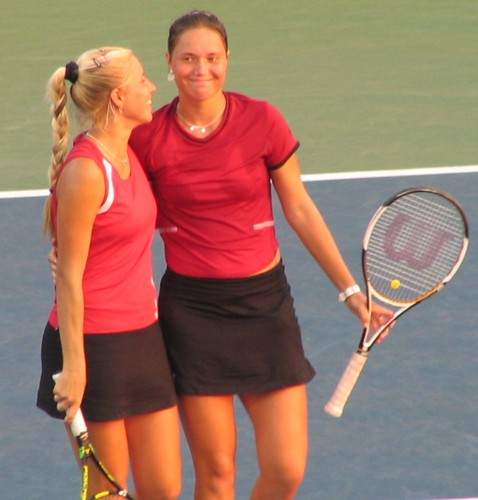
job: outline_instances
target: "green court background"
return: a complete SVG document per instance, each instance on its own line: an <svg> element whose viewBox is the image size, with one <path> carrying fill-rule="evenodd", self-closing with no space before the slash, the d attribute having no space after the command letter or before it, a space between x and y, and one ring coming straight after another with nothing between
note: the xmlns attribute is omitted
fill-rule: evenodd
<svg viewBox="0 0 478 500"><path fill-rule="evenodd" d="M134 47L158 87L156 106L170 99L175 89L166 82L165 47L169 22L187 10L199 7L214 10L228 26L231 49L229 88L271 101L282 109L303 145L299 151L305 173L463 165L477 165L478 0L317 0L131 1L119 0L60 2L49 0L2 0L0 15L0 190L45 188L50 138L48 110L43 96L46 82L52 71L95 45L118 44ZM478 379L475 292L478 275L478 253L473 242L478 211L474 174L420 177L309 183L309 190L328 220L356 276L360 276L359 249L364 227L377 206L394 192L415 184L431 184L448 191L463 202L472 223L472 245L464 268L441 295L413 311L373 356L342 419L331 419L322 410L358 340L357 321L336 302L336 290L322 277L277 210L279 235L302 326L305 347L319 374L310 385L310 460L306 479L298 500L417 500L478 495L478 444L476 390ZM33 407L39 367L39 340L52 298L51 280L44 259L50 245L41 239L41 197L0 201L0 209L0 328L0 498L63 499L76 497L78 477L71 453L57 422L47 418ZM245 499L257 468L250 424L239 404L238 500ZM184 500L192 498L193 473L185 442Z"/></svg>
<svg viewBox="0 0 478 500"><path fill-rule="evenodd" d="M476 138L478 131L478 2L473 0L205 0L201 2L186 0L89 0L66 2L47 0L3 0L0 17L0 190L47 188L46 171L49 159L50 134L48 108L44 99L45 84L52 71L93 46L114 44L128 46L136 50L159 89L154 102L158 106L173 97L174 88L167 83L164 56L168 26L173 19L193 7L213 10L225 23L229 32L231 55L228 88L272 101L281 108L301 142L300 156L304 173L440 166L474 165L478 156Z"/></svg>

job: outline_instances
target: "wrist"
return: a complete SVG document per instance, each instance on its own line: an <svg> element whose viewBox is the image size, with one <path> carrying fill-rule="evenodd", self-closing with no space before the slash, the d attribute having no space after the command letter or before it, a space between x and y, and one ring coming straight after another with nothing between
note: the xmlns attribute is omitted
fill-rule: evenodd
<svg viewBox="0 0 478 500"><path fill-rule="evenodd" d="M355 284L345 289L343 292L339 293L338 297L338 301L341 302L345 302L347 299L361 291L359 285Z"/></svg>

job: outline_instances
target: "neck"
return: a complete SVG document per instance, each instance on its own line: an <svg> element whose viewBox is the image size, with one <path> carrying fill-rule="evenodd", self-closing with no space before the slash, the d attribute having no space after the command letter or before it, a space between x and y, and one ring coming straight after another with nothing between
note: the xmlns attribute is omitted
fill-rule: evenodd
<svg viewBox="0 0 478 500"><path fill-rule="evenodd" d="M226 105L226 99L224 94L221 92L208 99L204 100L193 100L188 98L183 95L179 95L177 107L182 115L190 122L199 124L206 123L216 117L219 113L225 109Z"/></svg>
<svg viewBox="0 0 478 500"><path fill-rule="evenodd" d="M93 128L92 130L86 132L86 136L98 146L103 153L120 163L125 164L129 162L127 151L127 146L128 138L121 137L120 134L98 130Z"/></svg>
<svg viewBox="0 0 478 500"><path fill-rule="evenodd" d="M222 93L220 98L213 101L193 102L188 102L180 98L176 108L176 113L179 119L180 123L192 133L198 132L202 134L206 134L212 132L219 124L226 110L226 100Z"/></svg>

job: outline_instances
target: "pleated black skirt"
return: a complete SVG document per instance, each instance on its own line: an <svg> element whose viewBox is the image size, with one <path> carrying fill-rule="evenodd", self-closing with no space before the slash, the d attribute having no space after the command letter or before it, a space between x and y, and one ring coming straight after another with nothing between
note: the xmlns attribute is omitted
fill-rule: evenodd
<svg viewBox="0 0 478 500"><path fill-rule="evenodd" d="M156 322L148 327L137 331L108 334L85 334L85 353L87 361L87 385L81 407L87 420L99 422L103 421L116 420L160 410L174 406L177 402L170 367L159 324ZM37 396L37 407L41 409L54 418L64 418L65 414L57 411L53 396L54 383L51 376L62 370L62 354L59 331L47 323L43 336L41 352L42 369Z"/></svg>
<svg viewBox="0 0 478 500"><path fill-rule="evenodd" d="M316 373L304 354L299 324L296 315L289 285L284 272L284 267L281 262L277 267L263 274L240 279L206 279L183 276L167 269L161 281L160 292L160 319L173 371L177 394L194 395L245 394L276 390L309 382Z"/></svg>

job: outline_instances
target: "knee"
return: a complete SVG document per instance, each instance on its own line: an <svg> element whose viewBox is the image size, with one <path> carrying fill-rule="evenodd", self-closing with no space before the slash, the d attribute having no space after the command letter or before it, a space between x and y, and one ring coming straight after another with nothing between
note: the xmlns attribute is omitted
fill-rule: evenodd
<svg viewBox="0 0 478 500"><path fill-rule="evenodd" d="M301 462L284 461L286 462L276 463L261 471L261 475L263 476L265 483L269 484L271 489L277 491L282 491L280 498L293 498L303 481L305 474L305 467Z"/></svg>
<svg viewBox="0 0 478 500"><path fill-rule="evenodd" d="M235 466L234 459L226 456L216 456L211 458L197 467L196 471L198 482L201 482L208 491L218 493L223 493L234 489L235 475Z"/></svg>
<svg viewBox="0 0 478 500"><path fill-rule="evenodd" d="M289 466L287 470L283 475L283 479L285 490L291 493L295 493L300 487L304 479L305 473L305 468L300 466L294 467Z"/></svg>

